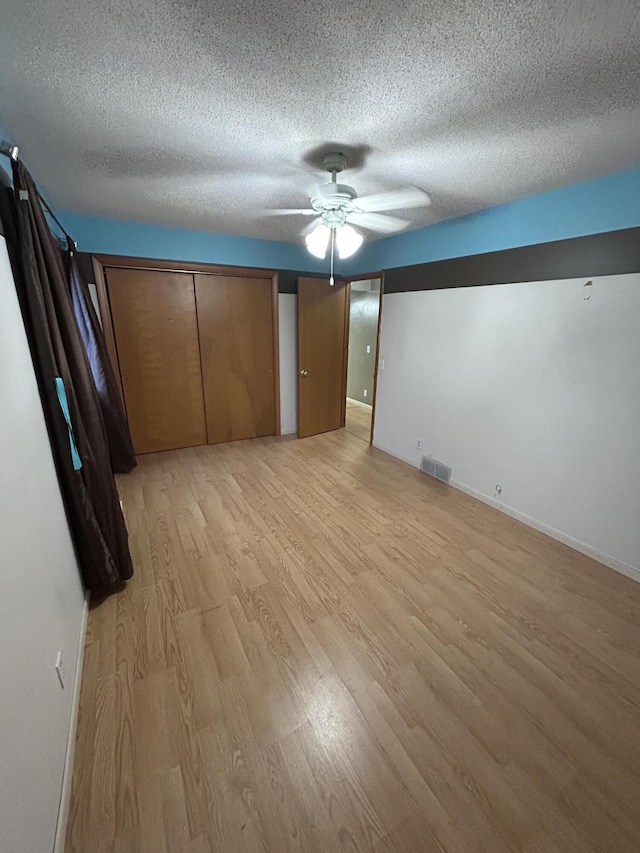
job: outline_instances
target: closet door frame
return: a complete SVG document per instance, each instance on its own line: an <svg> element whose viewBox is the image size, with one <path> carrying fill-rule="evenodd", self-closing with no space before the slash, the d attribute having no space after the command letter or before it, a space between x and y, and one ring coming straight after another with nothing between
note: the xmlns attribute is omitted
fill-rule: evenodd
<svg viewBox="0 0 640 853"><path fill-rule="evenodd" d="M232 276L258 278L271 278L272 297L273 357L274 368L273 372L276 425L276 435L281 435L280 394L279 324L278 303L278 271L267 269L160 260L114 255L92 254L92 263L103 329L108 353L114 369L123 405L125 405L121 375L105 273L105 268L122 268L132 270L150 270L219 276Z"/></svg>

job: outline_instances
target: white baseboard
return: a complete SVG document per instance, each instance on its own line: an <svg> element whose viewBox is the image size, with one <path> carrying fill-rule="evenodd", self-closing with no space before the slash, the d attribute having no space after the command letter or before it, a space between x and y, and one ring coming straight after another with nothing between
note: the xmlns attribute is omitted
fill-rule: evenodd
<svg viewBox="0 0 640 853"><path fill-rule="evenodd" d="M75 748L83 666L85 643L89 610L90 592L88 589L85 593L85 599L78 646L73 693L71 707L71 714L66 751L60 802L53 853L64 853L71 794Z"/></svg>
<svg viewBox="0 0 640 853"><path fill-rule="evenodd" d="M419 464L412 458L403 456L392 450L376 442L374 437L373 447L389 455L396 459L406 463L415 468L419 468Z"/></svg>
<svg viewBox="0 0 640 853"><path fill-rule="evenodd" d="M585 555L590 557L640 583L640 569L635 568L612 556L599 551L595 548L515 509L501 503L494 498L456 481L451 481L450 485L459 490L497 509L508 516L512 517Z"/></svg>
<svg viewBox="0 0 640 853"><path fill-rule="evenodd" d="M347 402L355 405L359 407L365 408L372 411L372 404L365 403L356 399L347 397Z"/></svg>
<svg viewBox="0 0 640 853"><path fill-rule="evenodd" d="M450 485L509 516L514 518L585 555L590 557L636 581L640 582L640 569L631 566L610 555L601 552L591 546L564 533L513 508L501 503L494 498L478 491L460 482L451 480ZM416 468L420 468L415 460L408 457L404 457L389 449L379 444L373 444L376 448Z"/></svg>

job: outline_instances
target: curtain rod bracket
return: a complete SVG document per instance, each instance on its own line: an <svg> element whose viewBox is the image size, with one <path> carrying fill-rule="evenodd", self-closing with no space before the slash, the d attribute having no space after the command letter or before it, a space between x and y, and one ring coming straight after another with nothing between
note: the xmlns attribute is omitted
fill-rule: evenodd
<svg viewBox="0 0 640 853"><path fill-rule="evenodd" d="M4 140L0 144L0 153L1 153L9 157L14 161L17 161L19 157L19 147L16 145L12 145L8 142Z"/></svg>

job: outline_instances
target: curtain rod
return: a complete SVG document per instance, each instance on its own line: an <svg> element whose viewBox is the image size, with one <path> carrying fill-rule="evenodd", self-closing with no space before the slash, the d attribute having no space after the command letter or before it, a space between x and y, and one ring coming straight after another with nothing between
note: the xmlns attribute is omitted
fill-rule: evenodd
<svg viewBox="0 0 640 853"><path fill-rule="evenodd" d="M67 232L49 205L36 186L37 195L45 209L62 232L68 243L70 252L75 250L77 245ZM19 147L11 144L4 139L0 144L0 154L7 156L16 163L19 158Z"/></svg>
<svg viewBox="0 0 640 853"><path fill-rule="evenodd" d="M68 233L50 207L37 188L36 189L38 196L43 206L48 213L61 230L69 245L68 247L70 251L74 251L78 245Z"/></svg>
<svg viewBox="0 0 640 853"><path fill-rule="evenodd" d="M50 207L38 190L38 196L42 204L51 217L61 230L69 245L68 247L70 251L75 251L77 244L68 233Z"/></svg>

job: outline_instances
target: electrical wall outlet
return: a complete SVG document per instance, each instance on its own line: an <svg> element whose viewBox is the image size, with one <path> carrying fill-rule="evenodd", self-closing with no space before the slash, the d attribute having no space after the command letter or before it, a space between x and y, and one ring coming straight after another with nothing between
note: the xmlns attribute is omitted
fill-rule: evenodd
<svg viewBox="0 0 640 853"><path fill-rule="evenodd" d="M55 667L61 686L64 690L66 682L66 674L63 660L62 653L60 650L57 655Z"/></svg>
<svg viewBox="0 0 640 853"><path fill-rule="evenodd" d="M367 389L364 389L363 391L363 395L366 399L367 395Z"/></svg>
<svg viewBox="0 0 640 853"><path fill-rule="evenodd" d="M371 351L371 346L367 344L366 349L367 354L369 354Z"/></svg>
<svg viewBox="0 0 640 853"><path fill-rule="evenodd" d="M416 448L417 450L421 450L422 448L422 441L419 437L416 441Z"/></svg>

